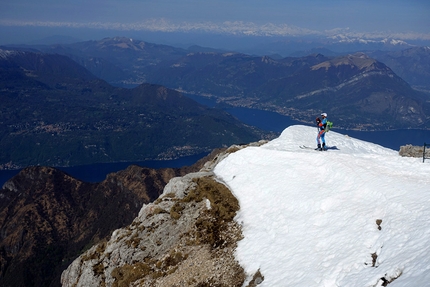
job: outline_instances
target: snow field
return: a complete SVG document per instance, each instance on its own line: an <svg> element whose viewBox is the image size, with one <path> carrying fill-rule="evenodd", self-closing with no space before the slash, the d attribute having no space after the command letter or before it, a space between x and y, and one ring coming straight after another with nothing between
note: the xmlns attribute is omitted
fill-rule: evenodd
<svg viewBox="0 0 430 287"><path fill-rule="evenodd" d="M371 143L362 141L331 131L326 136L327 145L338 149L324 152L298 148L300 145L315 146L316 128L304 126L291 126L284 131L280 137L260 147L249 147L232 154L217 165L215 172L230 188L238 199L241 207L236 219L243 227L244 239L240 241L236 253L237 258L248 274L253 275L259 268L265 279L260 286L344 286L348 287L381 286L383 277L387 280L398 277L388 286L426 286L430 279L430 163L422 163L422 159L399 157L398 152Z"/></svg>

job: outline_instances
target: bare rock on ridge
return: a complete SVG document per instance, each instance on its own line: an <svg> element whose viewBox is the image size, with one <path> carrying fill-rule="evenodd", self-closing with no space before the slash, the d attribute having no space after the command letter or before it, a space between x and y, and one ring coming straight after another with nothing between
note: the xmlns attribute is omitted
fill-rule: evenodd
<svg viewBox="0 0 430 287"><path fill-rule="evenodd" d="M198 172L188 174L182 177L173 178L166 186L162 194L155 202L144 205L131 225L114 231L109 241L100 243L94 246L74 261L62 274L61 281L63 286L227 286L242 286L246 279L244 271L234 257L234 252L238 240L242 239L241 226L233 219L239 209L239 203L228 188L216 178L212 170L216 164L230 153L242 148L244 146L232 146L209 162ZM260 145L266 143L263 141L255 144Z"/></svg>

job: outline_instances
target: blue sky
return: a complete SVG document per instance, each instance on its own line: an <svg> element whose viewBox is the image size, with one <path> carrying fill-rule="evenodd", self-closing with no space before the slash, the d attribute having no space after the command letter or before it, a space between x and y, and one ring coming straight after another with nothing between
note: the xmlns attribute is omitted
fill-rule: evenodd
<svg viewBox="0 0 430 287"><path fill-rule="evenodd" d="M411 33L409 32L430 34L430 0L424 0L302 0L298 1L286 0L240 0L236 1L180 0L74 0L0 0L2 8L0 12L0 25L17 25L25 23L39 26L41 21L47 25L59 25L63 23L83 24L96 22L100 25L107 23L123 24L124 30L132 23L162 20L172 24L195 23L209 23L221 24L227 21L241 21L258 25L270 23L278 25L288 25L316 31L348 28L356 32L374 32ZM34 23L39 20L39 24Z"/></svg>

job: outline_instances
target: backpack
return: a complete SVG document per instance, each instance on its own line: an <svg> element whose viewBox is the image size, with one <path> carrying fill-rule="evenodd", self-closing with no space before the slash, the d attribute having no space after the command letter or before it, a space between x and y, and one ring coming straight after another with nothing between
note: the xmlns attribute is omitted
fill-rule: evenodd
<svg viewBox="0 0 430 287"><path fill-rule="evenodd" d="M327 132L332 128L333 124L333 122L327 121L326 128L325 127L325 132Z"/></svg>

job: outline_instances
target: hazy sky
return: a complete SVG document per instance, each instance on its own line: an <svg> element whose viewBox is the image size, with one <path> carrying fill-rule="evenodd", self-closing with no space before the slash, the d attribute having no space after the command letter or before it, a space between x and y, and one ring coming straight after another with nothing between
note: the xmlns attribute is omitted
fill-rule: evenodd
<svg viewBox="0 0 430 287"><path fill-rule="evenodd" d="M63 23L84 25L96 22L100 25L109 24L123 24L124 29L133 24L151 21L163 21L183 26L185 22L194 24L204 22L219 25L227 21L241 21L258 25L270 23L278 25L283 24L316 31L321 31L339 28L349 28L356 32L397 32L408 33L412 32L430 34L430 0L301 0L297 1L287 0L238 0L234 1L214 0L95 0L0 0L0 25L18 25L24 23L35 25L59 25Z"/></svg>

